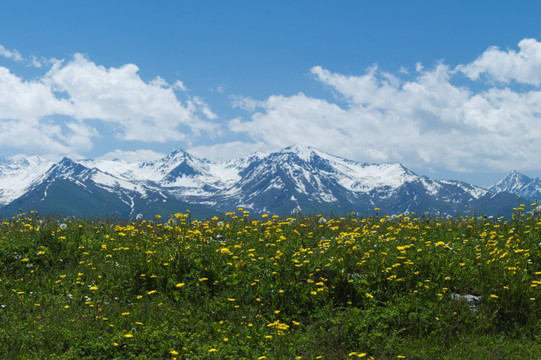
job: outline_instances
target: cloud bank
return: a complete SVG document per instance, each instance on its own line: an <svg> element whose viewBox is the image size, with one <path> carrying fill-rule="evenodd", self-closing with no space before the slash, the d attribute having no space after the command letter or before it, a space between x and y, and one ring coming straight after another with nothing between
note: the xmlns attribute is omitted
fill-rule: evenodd
<svg viewBox="0 0 541 360"><path fill-rule="evenodd" d="M196 137L205 132L211 132L215 126L211 121L217 117L201 98L187 96L182 102L174 91L188 91L183 83L178 81L171 85L159 77L147 82L139 77L137 65L131 64L107 68L94 63L81 54L77 54L69 61L52 61L53 65L38 79L27 81L10 72L7 67L0 67L0 145L15 147L25 151L65 154L89 151L93 145L93 138L100 137L96 121L112 129L118 141L132 140L162 143L169 141L182 141L189 137ZM24 61L20 54L0 47L0 55L16 61Z"/></svg>
<svg viewBox="0 0 541 360"><path fill-rule="evenodd" d="M342 74L322 66L309 68L311 77L329 92L326 98L317 98L300 91L292 96L273 94L262 100L244 96L231 96L231 106L244 114L231 119L216 115L202 97L191 95L183 82L178 80L170 84L160 77L147 81L141 79L137 65L127 64L117 67L104 67L77 53L69 60L48 60L39 62L48 67L40 77L28 81L0 65L0 146L9 146L26 152L63 154L84 153L92 149L96 140L111 131L119 143L117 150L103 156L129 159L154 158L160 154L151 150L128 152L122 151L122 141L141 141L150 144L171 143L173 148L184 147L195 154L214 160L224 160L257 151L269 152L294 144L311 145L341 156L365 162L401 162L407 166L427 169L440 168L455 171L483 171L540 170L541 118L541 43L534 39L522 39L516 49L489 48L469 63L451 65L441 61L432 66L414 65L413 70L403 66L394 74L373 66L361 74ZM31 63L15 50L8 50L0 46L0 55L10 61Z"/></svg>
<svg viewBox="0 0 541 360"><path fill-rule="evenodd" d="M233 99L233 105L249 112L249 119L236 118L227 124L232 133L244 136L258 150L269 151L293 144L313 145L332 153L367 162L401 162L410 166L426 168L444 168L455 171L486 171L518 169L541 169L539 153L541 137L541 44L532 38L519 41L519 51L489 48L471 63L459 65L453 68L441 62L428 69L417 63L414 75L406 78L408 71L403 68L396 74L387 73L374 66L361 75L345 75L315 65L310 71L314 79L330 90L335 101L311 97L300 92L292 96L273 95L264 100L238 97ZM219 148L230 148L227 143L210 147L209 154ZM199 147L197 151L203 155L206 149Z"/></svg>

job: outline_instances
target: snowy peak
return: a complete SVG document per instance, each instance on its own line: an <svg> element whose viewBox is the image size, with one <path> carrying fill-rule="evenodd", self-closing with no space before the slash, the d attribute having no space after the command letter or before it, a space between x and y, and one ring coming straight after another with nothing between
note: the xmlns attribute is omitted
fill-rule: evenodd
<svg viewBox="0 0 541 360"><path fill-rule="evenodd" d="M91 169L85 166L66 157L64 157L60 162L51 167L49 172L48 177L55 178L61 178L65 179L70 178L78 178L78 180L82 180L87 178L91 175L92 171Z"/></svg>
<svg viewBox="0 0 541 360"><path fill-rule="evenodd" d="M313 158L319 156L325 152L317 149L310 146L298 145L292 145L281 150L276 154L292 155L297 157L303 161L308 162L312 162ZM328 155L330 154L325 154Z"/></svg>
<svg viewBox="0 0 541 360"><path fill-rule="evenodd" d="M54 162L44 159L38 156L30 156L30 157L18 159L0 159L0 206L6 205L17 198L21 196L32 188L36 183L41 182L54 164Z"/></svg>
<svg viewBox="0 0 541 360"><path fill-rule="evenodd" d="M530 200L541 200L541 178L531 178L515 170L514 170L488 189L493 192L509 192Z"/></svg>
<svg viewBox="0 0 541 360"><path fill-rule="evenodd" d="M173 182L175 179L188 176L192 177L204 174L208 172L208 166L205 161L197 158L182 150L178 150L163 158L152 162L141 163L140 168L146 170L151 173L154 180L159 181Z"/></svg>
<svg viewBox="0 0 541 360"><path fill-rule="evenodd" d="M268 155L271 157L275 156L278 160L297 164L304 167L311 172L313 171L335 177L338 183L349 191L368 192L381 187L396 188L403 185L405 182L417 180L418 176L414 173L398 163L369 164L361 163L332 155L318 149L308 146L295 145L286 148L279 152Z"/></svg>
<svg viewBox="0 0 541 360"><path fill-rule="evenodd" d="M497 215L515 207L516 196L509 194L496 197L496 192L515 190L528 199L541 199L541 180L529 178L517 172L513 172L494 186L492 191L458 181L444 180L439 181L418 175L398 163L366 164L339 157L309 146L294 145L269 154L256 153L221 163L216 163L198 158L182 150L178 150L158 160L143 162L128 162L121 160L73 160L66 157L57 163L35 157L12 160L0 159L0 209L7 215L26 204L44 209L83 213L90 204L102 214L109 209L111 214L117 212L131 214L142 207L149 211L185 211L174 207L180 204L188 204L192 207L223 212L242 206L255 213L262 212L285 214L294 211L354 211L366 213L377 207L386 213L401 213L407 211L439 213L470 213L475 209L479 213L488 212ZM73 199L87 199L87 203L75 204ZM67 210L55 209L56 204L65 204ZM115 209L113 203L124 210Z"/></svg>
<svg viewBox="0 0 541 360"><path fill-rule="evenodd" d="M254 163L260 161L268 155L260 152L257 152L252 154L244 156L238 157L234 159L221 164L223 168L232 171L236 171L238 174Z"/></svg>
<svg viewBox="0 0 541 360"><path fill-rule="evenodd" d="M522 188L528 184L532 181L532 179L521 173L515 170L514 170L500 180L489 189L500 191L506 191L514 193Z"/></svg>

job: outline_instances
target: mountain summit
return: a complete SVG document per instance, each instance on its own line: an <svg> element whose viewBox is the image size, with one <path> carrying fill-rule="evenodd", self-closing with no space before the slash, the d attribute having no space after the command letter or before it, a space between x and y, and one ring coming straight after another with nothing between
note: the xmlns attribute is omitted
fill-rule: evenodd
<svg viewBox="0 0 541 360"><path fill-rule="evenodd" d="M509 192L530 200L541 200L541 178L536 178L532 179L521 173L515 170L514 170L488 189L493 192Z"/></svg>
<svg viewBox="0 0 541 360"><path fill-rule="evenodd" d="M36 210L42 213L53 212L85 216L108 215L114 214L121 217L132 217L139 212L149 216L189 210L192 215L202 217L236 209L240 205L254 213L288 214L293 211L312 212L350 212L369 213L377 206L383 213L394 214L409 212L428 212L432 214L468 214L474 211L495 215L504 215L517 205L517 197L509 193L529 188L538 192L541 187L531 186L533 180L514 172L488 190L458 181L436 180L418 175L398 163L367 164L345 159L308 146L294 145L269 154L257 153L221 163L216 163L198 158L182 150L178 150L157 161L130 163L119 160L73 160L66 158L56 163L36 157L14 161L0 160L0 214L7 216L21 211Z"/></svg>

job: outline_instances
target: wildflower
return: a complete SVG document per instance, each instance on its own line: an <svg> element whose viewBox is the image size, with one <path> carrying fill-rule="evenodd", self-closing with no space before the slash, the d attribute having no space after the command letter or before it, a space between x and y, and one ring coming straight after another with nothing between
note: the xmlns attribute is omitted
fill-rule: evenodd
<svg viewBox="0 0 541 360"><path fill-rule="evenodd" d="M180 288L184 286L186 284L184 283L179 283L175 285L176 288Z"/></svg>
<svg viewBox="0 0 541 360"><path fill-rule="evenodd" d="M157 290L150 290L152 291L148 291L147 294L150 295L157 293Z"/></svg>
<svg viewBox="0 0 541 360"><path fill-rule="evenodd" d="M499 297L497 295L493 294L491 294L490 297L491 298L497 299Z"/></svg>
<svg viewBox="0 0 541 360"><path fill-rule="evenodd" d="M218 251L222 254L223 254L227 255L232 254L229 248L225 247L222 248Z"/></svg>
<svg viewBox="0 0 541 360"><path fill-rule="evenodd" d="M218 350L214 348L212 348L207 351L211 352L215 352Z"/></svg>
<svg viewBox="0 0 541 360"><path fill-rule="evenodd" d="M367 295L365 296L371 299L375 298L374 297L372 294L368 293L364 294Z"/></svg>
<svg viewBox="0 0 541 360"><path fill-rule="evenodd" d="M133 338L133 334L129 333L128 333L123 336L126 338Z"/></svg>

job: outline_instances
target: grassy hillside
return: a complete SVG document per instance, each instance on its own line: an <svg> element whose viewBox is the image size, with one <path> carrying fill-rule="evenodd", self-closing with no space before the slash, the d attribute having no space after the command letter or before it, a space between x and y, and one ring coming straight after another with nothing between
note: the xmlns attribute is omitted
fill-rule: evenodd
<svg viewBox="0 0 541 360"><path fill-rule="evenodd" d="M0 358L69 359L345 359L356 358L391 359L478 359L541 358L541 221L527 214L530 204L517 208L512 220L476 218L427 218L411 216L360 218L352 215L327 219L319 215L284 218L270 215L254 218L243 209L204 221L192 220L188 214L177 213L168 218L155 217L135 222L114 222L107 219L79 219L61 220L41 217L32 211L3 221L0 225Z"/></svg>

